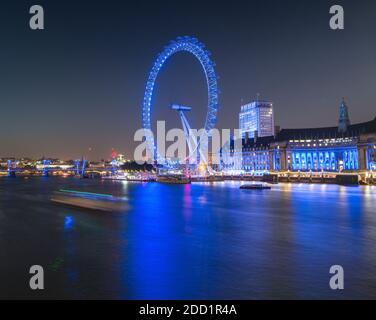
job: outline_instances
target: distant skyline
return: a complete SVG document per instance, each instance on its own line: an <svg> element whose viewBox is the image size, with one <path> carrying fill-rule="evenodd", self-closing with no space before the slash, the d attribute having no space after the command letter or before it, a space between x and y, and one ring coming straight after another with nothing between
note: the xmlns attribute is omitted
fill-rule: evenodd
<svg viewBox="0 0 376 320"><path fill-rule="evenodd" d="M134 150L133 134L141 125L141 107L147 76L157 55L169 41L183 35L196 36L211 52L219 76L220 102L217 128L234 128L238 126L238 116L241 104L254 100L259 92L260 98L274 102L275 124L283 128L297 128L333 126L337 124L340 104L344 96L352 123L368 121L375 117L376 45L374 40L376 1L300 1L296 0L276 1L233 1L227 4L210 1L145 1L140 3L110 0L105 2L87 1L16 1L5 0L0 13L2 49L0 53L0 107L0 157L53 157L65 159L75 159L84 155L94 160L110 157L113 148L131 158ZM173 102L192 106L191 125L199 129L203 126L207 105L207 90L204 75L198 62L190 54L180 53L172 57L158 77L154 102L153 122L166 119L168 128L180 126L180 120L167 106ZM29 7L34 4L41 4L45 10L45 30L33 31L29 29ZM343 5L345 12L345 30L334 31L329 28L329 7L334 4Z"/></svg>

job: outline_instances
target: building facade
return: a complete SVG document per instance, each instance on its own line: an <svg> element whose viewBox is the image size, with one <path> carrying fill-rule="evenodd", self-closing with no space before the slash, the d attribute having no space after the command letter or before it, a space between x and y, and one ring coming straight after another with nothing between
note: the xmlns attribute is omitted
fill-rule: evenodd
<svg viewBox="0 0 376 320"><path fill-rule="evenodd" d="M244 139L247 135L250 138L254 138L256 134L257 137L274 136L274 118L273 105L271 102L261 101L257 101L259 100L241 106L241 110L239 114L239 128L242 136Z"/></svg>
<svg viewBox="0 0 376 320"><path fill-rule="evenodd" d="M237 173L268 172L272 171L321 172L353 172L376 171L376 118L367 122L351 125L348 116L347 108L343 101L340 107L340 114L338 126L321 128L293 129L283 129L274 136L245 138L239 143L230 142L228 148L222 150L221 156L224 164L222 170Z"/></svg>

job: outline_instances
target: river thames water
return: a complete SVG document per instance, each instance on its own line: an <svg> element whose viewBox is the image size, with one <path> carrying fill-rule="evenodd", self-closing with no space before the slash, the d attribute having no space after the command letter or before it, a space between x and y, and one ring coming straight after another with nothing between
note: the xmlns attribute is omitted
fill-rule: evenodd
<svg viewBox="0 0 376 320"><path fill-rule="evenodd" d="M348 187L333 185L287 184L272 185L272 190L239 190L240 182L196 183L189 185L167 185L156 183L145 183L64 178L4 178L0 178L0 298L71 299L263 299L376 298L376 187ZM121 213L100 213L60 206L50 202L51 193L61 188L124 195L129 198L130 209ZM44 291L30 291L29 286L29 269L32 264L44 266L45 286ZM345 290L334 291L329 288L329 270L331 265L342 265L345 273Z"/></svg>

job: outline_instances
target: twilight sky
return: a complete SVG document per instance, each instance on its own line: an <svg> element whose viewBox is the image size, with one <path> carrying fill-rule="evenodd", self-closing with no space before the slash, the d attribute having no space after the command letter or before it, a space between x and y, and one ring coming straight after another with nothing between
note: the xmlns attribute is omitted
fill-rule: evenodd
<svg viewBox="0 0 376 320"><path fill-rule="evenodd" d="M92 159L109 158L112 147L131 158L134 148L133 137L135 130L141 127L141 107L146 79L156 56L169 41L181 35L194 35L206 45L215 61L221 93L218 128L237 128L241 98L244 102L254 99L258 92L261 98L274 102L276 123L283 128L314 127L336 125L341 98L345 96L353 123L371 120L376 116L376 40L376 1L272 0L222 1L197 0L181 1L105 1L41 0L25 1L3 0L0 11L0 107L0 157L15 156L77 158L85 155ZM193 127L199 128L203 126L207 105L207 88L200 64L189 53L179 53L172 57L160 74L156 88L153 121L165 119L169 128L181 126L177 114L167 108L171 102L193 106L193 111L189 116ZM345 12L345 31L334 31L329 28L329 7L334 4L343 4ZM43 5L45 12L45 31L33 31L29 29L29 7L34 4Z"/></svg>

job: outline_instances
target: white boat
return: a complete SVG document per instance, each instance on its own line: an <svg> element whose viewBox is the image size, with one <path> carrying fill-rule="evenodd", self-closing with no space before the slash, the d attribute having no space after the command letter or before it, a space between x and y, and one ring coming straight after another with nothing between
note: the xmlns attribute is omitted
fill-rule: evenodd
<svg viewBox="0 0 376 320"><path fill-rule="evenodd" d="M240 186L240 189L258 190L271 189L271 187L267 185L261 184L244 184Z"/></svg>
<svg viewBox="0 0 376 320"><path fill-rule="evenodd" d="M127 177L125 176L120 176L115 175L111 176L103 176L102 179L105 180L127 180Z"/></svg>

